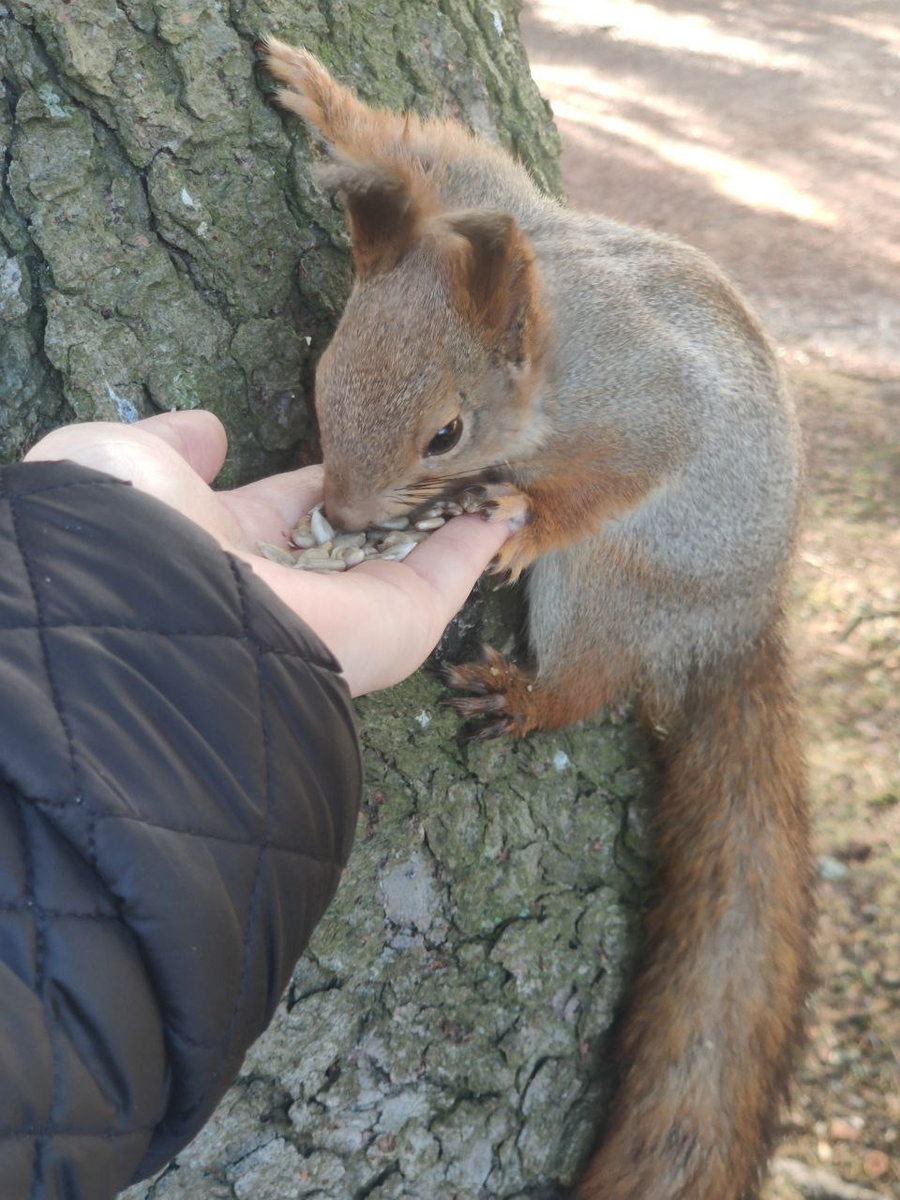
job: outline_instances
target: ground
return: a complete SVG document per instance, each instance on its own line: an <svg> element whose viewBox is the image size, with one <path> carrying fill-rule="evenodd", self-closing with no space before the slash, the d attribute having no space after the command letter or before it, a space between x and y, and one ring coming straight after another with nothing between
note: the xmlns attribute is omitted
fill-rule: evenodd
<svg viewBox="0 0 900 1200"><path fill-rule="evenodd" d="M868 3L857 0L762 0L758 3L665 0L656 5L628 0L529 0L521 21L536 80L552 104L564 140L563 171L572 204L679 236L708 252L730 273L768 324L792 377L808 445L809 504L791 602L792 629L806 718L820 880L820 983L812 1001L809 1039L766 1198L900 1196L900 640L900 125L900 25L896 0Z"/></svg>

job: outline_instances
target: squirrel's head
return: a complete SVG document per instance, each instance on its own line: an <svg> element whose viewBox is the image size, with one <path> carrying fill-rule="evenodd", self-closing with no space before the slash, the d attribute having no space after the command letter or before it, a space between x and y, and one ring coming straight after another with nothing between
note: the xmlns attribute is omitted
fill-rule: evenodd
<svg viewBox="0 0 900 1200"><path fill-rule="evenodd" d="M543 356L544 327L535 262L526 237L508 213L485 210L450 211L439 209L426 179L346 163L326 171L346 202L356 273L355 285L341 322L317 369L316 404L325 464L325 511L342 528L361 528L462 489L467 481L502 476L506 464L532 456L541 435L534 404Z"/></svg>

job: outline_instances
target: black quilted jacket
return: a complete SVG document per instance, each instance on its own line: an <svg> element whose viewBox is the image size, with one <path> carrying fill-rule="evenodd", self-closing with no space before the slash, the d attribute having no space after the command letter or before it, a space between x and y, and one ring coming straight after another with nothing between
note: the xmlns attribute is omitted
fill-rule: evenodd
<svg viewBox="0 0 900 1200"><path fill-rule="evenodd" d="M63 462L0 467L0 1197L4 1200L106 1200L131 1181L154 1172L196 1133L236 1074L246 1050L268 1023L294 964L333 893L350 849L361 786L358 750L348 697L333 657L254 575L173 510L106 476Z"/></svg>

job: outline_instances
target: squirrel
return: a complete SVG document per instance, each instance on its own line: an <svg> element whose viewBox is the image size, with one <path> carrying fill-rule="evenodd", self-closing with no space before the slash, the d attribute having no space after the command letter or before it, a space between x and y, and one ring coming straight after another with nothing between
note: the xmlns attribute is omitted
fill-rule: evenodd
<svg viewBox="0 0 900 1200"><path fill-rule="evenodd" d="M703 254L673 239L572 210L539 192L520 163L454 121L371 109L309 53L268 38L257 46L281 87L275 99L320 134L333 159L322 175L346 205L356 280L338 328L316 369L316 407L324 457L326 514L347 529L379 523L465 489L492 518L528 511L493 563L505 581L527 570L528 634L533 670L516 667L489 649L482 661L446 668L457 708L485 737L557 729L629 698L658 741L663 772L651 827L656 899L646 921L646 951L618 1029L617 1090L593 1156L571 1195L579 1200L752 1200L761 1185L809 989L813 906L809 823L796 701L783 636L783 599L797 533L803 478L799 431L780 365L764 330L729 282Z"/></svg>

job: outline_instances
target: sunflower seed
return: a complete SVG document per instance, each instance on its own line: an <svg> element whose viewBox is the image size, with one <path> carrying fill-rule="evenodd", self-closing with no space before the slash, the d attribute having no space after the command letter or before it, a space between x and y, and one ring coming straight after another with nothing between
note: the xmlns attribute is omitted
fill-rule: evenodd
<svg viewBox="0 0 900 1200"><path fill-rule="evenodd" d="M318 544L321 545L332 540L334 536L334 529L321 510L321 505L316 505L310 512L310 525L311 531Z"/></svg>
<svg viewBox="0 0 900 1200"><path fill-rule="evenodd" d="M345 548L361 547L365 544L366 538L365 532L359 532L357 533L343 533L335 536L333 540L333 549L335 553Z"/></svg>
<svg viewBox="0 0 900 1200"><path fill-rule="evenodd" d="M446 522L443 517L429 517L416 521L415 526L415 530L426 531L435 530L443 526Z"/></svg>
<svg viewBox="0 0 900 1200"><path fill-rule="evenodd" d="M381 559L389 561L401 561L416 547L417 543L413 541L407 541L391 546L380 554Z"/></svg>
<svg viewBox="0 0 900 1200"><path fill-rule="evenodd" d="M409 531L391 531L378 540L377 544L378 550L383 551L389 549L394 546L402 544L410 540Z"/></svg>
<svg viewBox="0 0 900 1200"><path fill-rule="evenodd" d="M295 557L286 549L277 545L261 541L257 543L259 553L266 559L283 565L293 567L295 564Z"/></svg>
<svg viewBox="0 0 900 1200"><path fill-rule="evenodd" d="M297 565L302 569L310 571L323 572L339 572L347 569L347 564L343 559L337 558L325 558L327 559L316 560Z"/></svg>
<svg viewBox="0 0 900 1200"><path fill-rule="evenodd" d="M297 563L304 566L314 564L330 561L330 552L321 546L317 546L310 549L305 550L297 556Z"/></svg>

